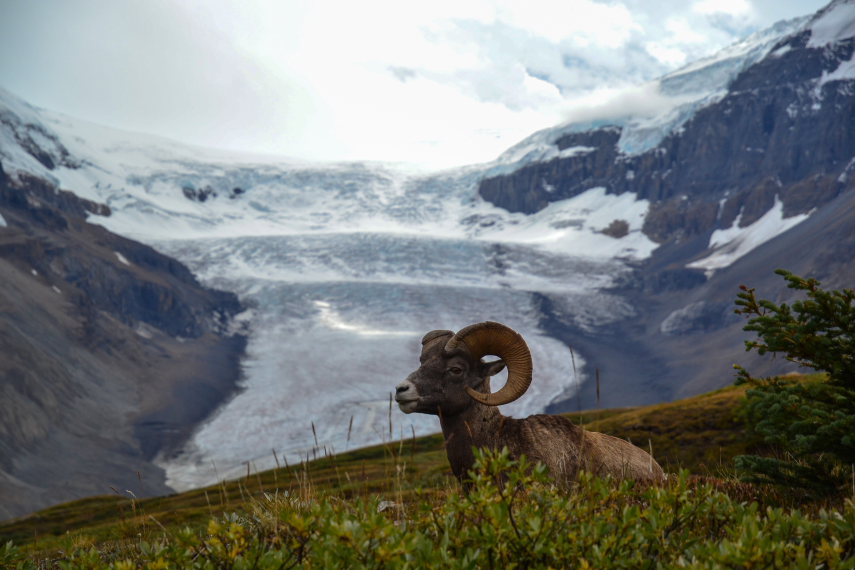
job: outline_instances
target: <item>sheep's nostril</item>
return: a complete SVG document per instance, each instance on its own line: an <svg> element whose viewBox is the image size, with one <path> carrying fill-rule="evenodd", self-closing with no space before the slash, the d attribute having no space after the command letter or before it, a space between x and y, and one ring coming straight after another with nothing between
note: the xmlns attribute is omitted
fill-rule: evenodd
<svg viewBox="0 0 855 570"><path fill-rule="evenodd" d="M406 391L410 388L409 387L408 385L400 385L396 387L396 393L400 394L401 393Z"/></svg>

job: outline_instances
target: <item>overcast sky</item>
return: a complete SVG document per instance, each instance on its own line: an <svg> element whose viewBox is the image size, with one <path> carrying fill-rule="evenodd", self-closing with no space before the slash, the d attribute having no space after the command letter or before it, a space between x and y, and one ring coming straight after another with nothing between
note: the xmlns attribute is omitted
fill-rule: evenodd
<svg viewBox="0 0 855 570"><path fill-rule="evenodd" d="M576 107L609 100L625 88L652 79L780 20L812 13L827 3L823 0L435 0L343 0L0 0L0 85L36 105L111 126L157 134L194 144L320 160L383 160L438 167L487 161L531 132L564 121Z"/></svg>

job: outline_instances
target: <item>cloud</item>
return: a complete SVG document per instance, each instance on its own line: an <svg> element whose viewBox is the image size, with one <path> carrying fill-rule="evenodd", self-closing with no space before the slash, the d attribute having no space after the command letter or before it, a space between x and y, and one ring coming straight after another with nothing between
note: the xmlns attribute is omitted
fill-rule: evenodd
<svg viewBox="0 0 855 570"><path fill-rule="evenodd" d="M719 14L726 14L734 16L744 16L752 14L753 8L747 0L700 0L691 5L691 11L704 15Z"/></svg>
<svg viewBox="0 0 855 570"><path fill-rule="evenodd" d="M417 73L412 69L404 67L396 66L389 66L388 68L389 72L399 80L405 82L416 77Z"/></svg>
<svg viewBox="0 0 855 570"><path fill-rule="evenodd" d="M5 87L37 104L114 126L159 134L199 144L320 159L401 160L433 165L463 164L490 159L527 134L560 121L569 113L579 116L616 112L623 106L654 112L661 99L644 85L677 66L710 53L773 20L814 11L824 0L698 0L694 2L633 0L442 0L414 3L391 0L274 2L265 0L150 0L135 3L88 0L43 0L39 2L4 2L0 16L0 75Z"/></svg>
<svg viewBox="0 0 855 570"><path fill-rule="evenodd" d="M568 102L565 120L572 122L587 123L585 122L617 120L627 117L646 118L653 117L670 111L683 101L678 98L670 97L662 94L659 89L659 82L655 81L639 85L614 89L605 89L582 96Z"/></svg>
<svg viewBox="0 0 855 570"><path fill-rule="evenodd" d="M495 20L505 25L517 28L553 43L569 42L582 47L615 49L625 45L635 32L641 31L641 27L626 6L620 3L603 3L590 0L571 0L560 2L549 0L529 0L524 3L510 0L497 3Z"/></svg>
<svg viewBox="0 0 855 570"><path fill-rule="evenodd" d="M298 89L275 81L258 62L232 49L230 39L215 27L203 26L171 2L155 0L131 4L77 0L40 3L40 8L18 11L2 28L3 40L18 45L16 49L0 49L1 77L14 83L13 88L36 103L116 127L160 133L193 143L239 147L242 137L271 141L265 127L272 122L286 124L293 119L288 109L277 103L277 96L288 89L291 101L299 101ZM230 133L228 140L219 134Z"/></svg>
<svg viewBox="0 0 855 570"><path fill-rule="evenodd" d="M542 108L546 105L560 105L564 98L609 87L645 80L665 72L667 67L639 48L633 38L627 45L617 48L604 45L596 49L581 48L579 43L571 39L554 42L543 36L535 35L529 30L501 21L455 20L434 38L439 44L459 46L462 51L477 53L477 65L460 65L455 70L440 72L420 71L421 75L436 81L456 85L463 94L473 96L485 102L498 103L513 109L525 109Z"/></svg>

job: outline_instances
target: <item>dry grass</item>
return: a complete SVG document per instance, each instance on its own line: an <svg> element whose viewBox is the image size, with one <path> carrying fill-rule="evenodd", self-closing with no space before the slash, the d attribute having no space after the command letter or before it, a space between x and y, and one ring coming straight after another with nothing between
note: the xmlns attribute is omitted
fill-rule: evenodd
<svg viewBox="0 0 855 570"><path fill-rule="evenodd" d="M738 403L745 397L745 388L733 386L710 393L674 402L649 406L610 413L600 418L595 417L584 427L594 431L599 431L627 439L645 449L652 447L654 456L666 471L675 472L683 467L694 473L708 475L727 475L731 473L732 458L738 455L752 452L759 444L751 437L737 411Z"/></svg>
<svg viewBox="0 0 855 570"><path fill-rule="evenodd" d="M257 502L283 497L304 502L322 500L347 500L358 497L378 497L392 502L400 508L413 503L438 500L450 493L458 492L457 484L450 473L439 434L364 448L295 465L258 473L252 471L242 478L175 495L145 499L117 495L94 497L55 506L27 517L0 524L0 544L11 540L35 553L68 550L75 541L109 544L120 549L124 542L150 541L182 527L200 528L214 515L230 512L250 512ZM671 403L635 408L593 411L569 414L572 419L589 429L627 438L646 449L651 445L656 458L668 472L683 468L702 476L728 474L734 455L748 452L751 444L736 413L737 404L744 395L743 388L730 387L708 394Z"/></svg>

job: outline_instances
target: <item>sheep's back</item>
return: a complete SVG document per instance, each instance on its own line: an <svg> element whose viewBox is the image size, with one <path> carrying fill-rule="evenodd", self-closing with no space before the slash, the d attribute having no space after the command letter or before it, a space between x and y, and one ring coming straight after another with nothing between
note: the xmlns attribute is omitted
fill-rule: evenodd
<svg viewBox="0 0 855 570"><path fill-rule="evenodd" d="M655 480L664 480L664 471L650 454L629 442L606 434L586 431L584 435L586 442L587 457L589 462L585 469L602 476L610 475L622 479Z"/></svg>
<svg viewBox="0 0 855 570"><path fill-rule="evenodd" d="M507 446L516 457L523 454L533 461L545 463L555 480L564 484L572 484L581 468L601 476L610 475L614 477L649 480L664 480L664 474L660 466L647 452L624 440L604 434L585 430L566 417L540 414L523 419L507 419L501 431L501 441L497 447Z"/></svg>

